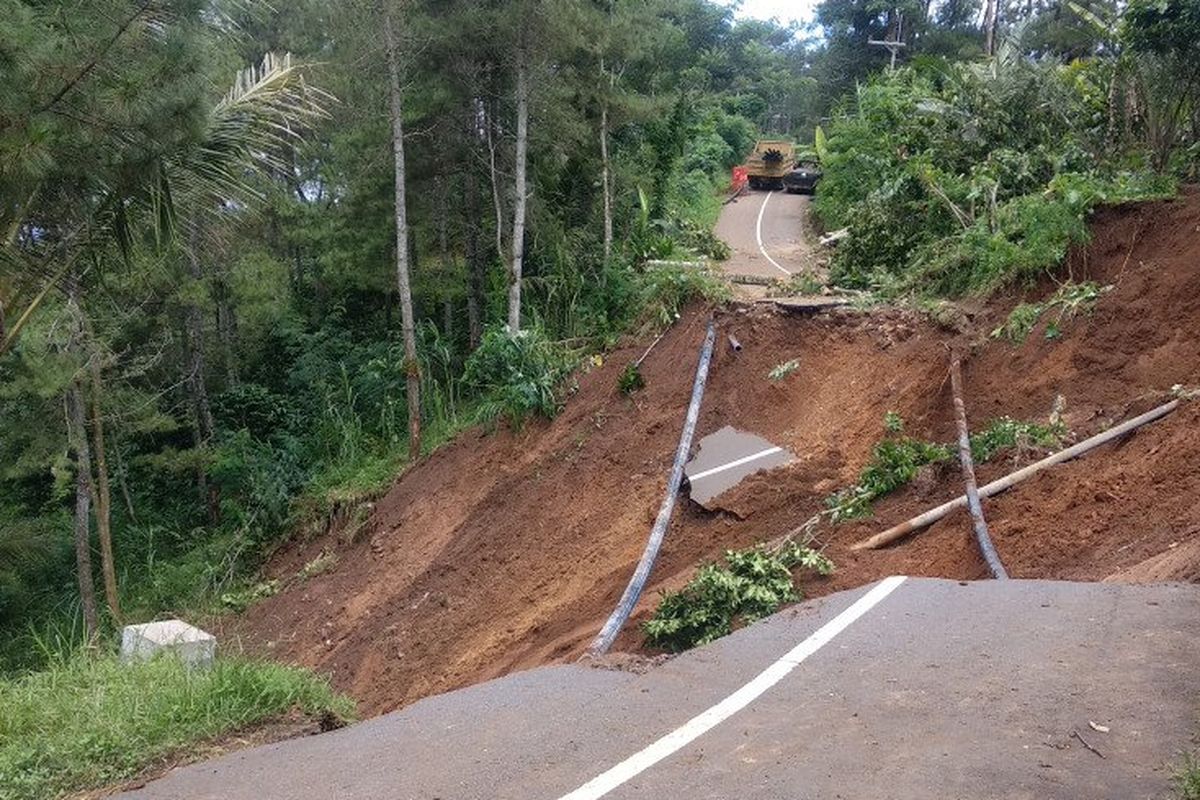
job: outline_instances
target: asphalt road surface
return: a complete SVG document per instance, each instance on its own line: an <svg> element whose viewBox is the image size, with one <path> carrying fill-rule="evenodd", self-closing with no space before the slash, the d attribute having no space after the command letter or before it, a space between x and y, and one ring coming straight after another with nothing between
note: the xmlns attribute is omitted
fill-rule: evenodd
<svg viewBox="0 0 1200 800"><path fill-rule="evenodd" d="M782 800L981 798L1131 800L1164 797L1175 760L1194 732L1200 683L1200 586L1140 587L1031 581L961 583L929 579L889 579L881 584L803 604L639 674L574 666L538 669L422 701L406 709L328 734L257 748L185 768L124 797L128 800L399 800L707 798Z"/></svg>
<svg viewBox="0 0 1200 800"><path fill-rule="evenodd" d="M785 279L809 266L811 247L804 241L803 228L811 200L808 196L774 192L749 190L724 207L715 229L716 235L730 245L733 254L722 265L727 273L781 279Z"/></svg>

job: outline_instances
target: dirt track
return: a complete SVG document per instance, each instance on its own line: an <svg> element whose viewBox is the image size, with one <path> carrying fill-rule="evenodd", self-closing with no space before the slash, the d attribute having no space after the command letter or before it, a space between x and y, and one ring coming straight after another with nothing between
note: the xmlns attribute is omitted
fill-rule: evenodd
<svg viewBox="0 0 1200 800"><path fill-rule="evenodd" d="M692 311L669 333L644 366L648 387L629 400L616 390L617 374L642 343L611 355L604 366L580 377L578 390L559 419L516 433L468 433L406 474L380 503L356 544L337 545L336 534L288 549L270 567L275 575L290 575L328 547L340 550L339 566L252 608L241 629L251 645L328 672L373 715L427 695L578 654L612 607L636 560L658 504L687 398L704 318ZM697 562L783 532L820 508L825 494L852 482L881 434L886 411L901 412L912 435L951 440L945 345L992 329L1020 298L1011 294L975 310L965 325L974 335L943 330L912 313L894 310L794 318L763 311L726 313L718 321L745 345L740 355L722 347L715 361L698 434L704 435L732 421L800 454L798 462L754 479L725 499L726 513L709 514L687 504L678 512L636 622L654 605L656 589L682 584ZM1066 422L1079 437L1161 401L1173 384L1200 384L1200 196L1191 193L1184 201L1100 213L1095 243L1070 259L1071 275L1115 285L1091 316L1066 324L1061 341L1048 341L1039 327L1022 346L983 339L966 369L967 412L976 426L1000 415L1044 420L1060 393L1066 400ZM998 549L1014 577L1161 579L1165 555L1197 540L1200 529L1200 407L1190 404L1161 423L1029 482L985 505ZM818 595L896 573L967 579L984 575L964 517L952 516L900 547L877 553L850 553L847 545L958 493L957 474L933 473L878 506L875 519L821 531L839 572L805 588ZM797 357L802 368L782 382L766 379L771 367ZM1167 565L1178 577L1195 578L1195 561ZM617 646L636 649L640 638L631 625ZM986 466L982 481L1010 468L1011 462ZM1054 291L1049 280L1029 294L1040 298Z"/></svg>

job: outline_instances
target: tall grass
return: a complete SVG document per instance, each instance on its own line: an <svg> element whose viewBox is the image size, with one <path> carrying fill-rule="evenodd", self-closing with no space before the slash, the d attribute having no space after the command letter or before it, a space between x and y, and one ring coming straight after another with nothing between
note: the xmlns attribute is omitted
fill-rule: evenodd
<svg viewBox="0 0 1200 800"><path fill-rule="evenodd" d="M178 659L167 657L123 666L114 656L94 656L78 650L41 671L10 679L0 679L0 800L49 800L83 789L103 786L135 776L162 758L185 747L297 710L313 717L329 713L345 719L353 713L351 702L334 694L327 682L305 671L275 664L236 658L221 659L209 670L189 670Z"/></svg>

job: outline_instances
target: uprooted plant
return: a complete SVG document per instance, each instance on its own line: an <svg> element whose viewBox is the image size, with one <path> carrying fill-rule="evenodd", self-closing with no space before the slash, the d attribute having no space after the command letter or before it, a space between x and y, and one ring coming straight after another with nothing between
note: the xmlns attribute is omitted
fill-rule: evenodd
<svg viewBox="0 0 1200 800"><path fill-rule="evenodd" d="M857 483L826 498L826 511L834 523L869 515L876 500L908 484L924 466L948 462L954 457L954 446L919 440L904 434L904 421L896 412L889 412L885 417L886 436L874 448L871 459L861 472ZM1001 417L991 421L987 427L971 435L972 456L979 465L987 462L1003 451L1015 448L1021 450L1052 448L1060 444L1067 432L1061 421L1047 425Z"/></svg>
<svg viewBox="0 0 1200 800"><path fill-rule="evenodd" d="M1050 299L1040 304L1023 303L1014 308L1004 324L994 330L991 334L993 338L1005 338L1014 343L1023 343L1039 320L1050 312L1058 312L1047 324L1045 334L1046 339L1056 339L1062 335L1062 326L1081 313L1090 313L1103 295L1112 290L1112 286L1101 286L1094 282L1075 283L1069 282L1062 285Z"/></svg>
<svg viewBox="0 0 1200 800"><path fill-rule="evenodd" d="M823 575L829 575L835 567L828 558L808 545L791 541L775 553L761 546L739 551L726 551L724 565L714 563L703 566L681 591L665 593L653 617L642 625L648 642L653 646L676 652L708 643L731 632L735 624L747 624L774 613L782 604L802 599L793 579L792 570L798 567Z"/></svg>

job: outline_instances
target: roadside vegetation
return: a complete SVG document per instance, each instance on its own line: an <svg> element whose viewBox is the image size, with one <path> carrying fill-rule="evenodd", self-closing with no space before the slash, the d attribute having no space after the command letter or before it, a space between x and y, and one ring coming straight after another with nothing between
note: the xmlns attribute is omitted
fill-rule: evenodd
<svg viewBox="0 0 1200 800"><path fill-rule="evenodd" d="M814 203L827 229L849 228L832 261L832 280L836 285L884 293L951 296L986 293L1002 285L1030 281L1059 266L1071 246L1087 241L1087 215L1098 205L1173 196L1180 180L1195 180L1200 166L1195 126L1197 95L1193 51L1200 24L1190 3L1135 0L1121 14L1101 4L1066 4L1052 20L1033 18L1013 25L1001 39L994 57L985 61L955 61L939 58L914 59L909 66L873 77L840 104L818 139L825 173Z"/></svg>
<svg viewBox="0 0 1200 800"><path fill-rule="evenodd" d="M1188 755L1173 777L1173 784L1176 795L1180 800L1200 800L1200 758L1194 755Z"/></svg>
<svg viewBox="0 0 1200 800"><path fill-rule="evenodd" d="M173 756L187 757L186 749L226 733L298 714L325 728L339 726L352 717L352 702L333 693L327 682L301 670L239 658L220 658L211 669L190 669L171 657L124 665L111 655L95 655L81 651L54 661L50 668L15 678L0 678L0 798L7 800L42 800L127 780Z"/></svg>

